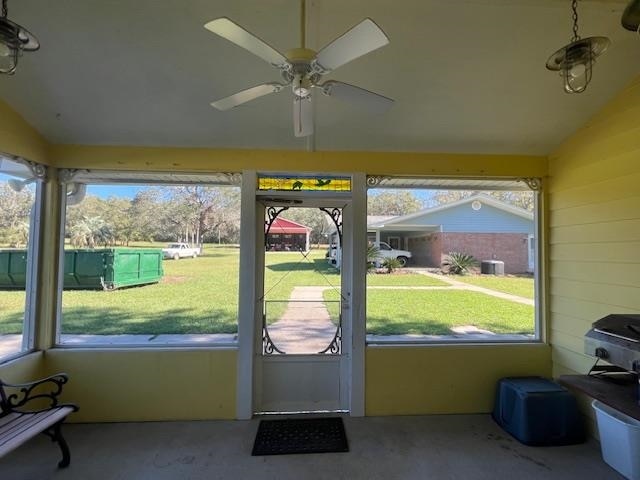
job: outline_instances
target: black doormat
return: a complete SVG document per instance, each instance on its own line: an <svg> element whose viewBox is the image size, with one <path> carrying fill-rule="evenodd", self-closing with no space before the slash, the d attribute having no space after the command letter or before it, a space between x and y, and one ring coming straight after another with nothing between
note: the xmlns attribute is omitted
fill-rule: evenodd
<svg viewBox="0 0 640 480"><path fill-rule="evenodd" d="M315 418L308 419L261 420L256 436L252 453L252 456L312 453L347 452L349 449L342 418Z"/></svg>

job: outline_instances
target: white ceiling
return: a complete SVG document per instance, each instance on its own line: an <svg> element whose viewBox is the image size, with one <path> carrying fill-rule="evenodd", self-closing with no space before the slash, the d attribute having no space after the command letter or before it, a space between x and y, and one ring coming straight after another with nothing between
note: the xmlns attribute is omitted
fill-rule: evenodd
<svg viewBox="0 0 640 480"><path fill-rule="evenodd" d="M580 1L580 35L607 35L613 43L595 66L592 84L583 95L565 95L558 75L544 69L548 56L569 41L571 35L570 2L566 0L308 0L308 47L318 49L367 16L375 20L389 36L392 43L335 71L327 77L351 83L396 99L395 105L383 116L374 116L331 98L320 97L316 103L316 149L546 154L570 135L640 71L640 38L619 25L626 1ZM293 136L289 90L262 98L230 111L220 112L210 107L209 102L263 82L280 80L278 72L258 58L203 29L204 22L226 15L283 52L299 45L299 0L9 0L9 17L37 35L42 45L41 51L23 56L16 75L0 77L0 98L8 102L53 143L303 149L307 141Z"/></svg>

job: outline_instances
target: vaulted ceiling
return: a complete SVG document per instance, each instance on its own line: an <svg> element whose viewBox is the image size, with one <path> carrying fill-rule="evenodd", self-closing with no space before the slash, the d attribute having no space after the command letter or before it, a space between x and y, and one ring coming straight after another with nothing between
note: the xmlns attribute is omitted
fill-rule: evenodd
<svg viewBox="0 0 640 480"><path fill-rule="evenodd" d="M317 50L367 16L372 18L390 36L391 44L334 71L328 76L395 98L395 105L384 115L374 116L351 105L323 96L317 99L315 148L319 150L350 150L546 154L572 133L640 71L640 38L619 25L626 1L580 1L580 35L606 35L613 44L595 65L592 83L583 95L564 94L559 76L544 69L547 57L571 38L570 1L561 0L307 0L307 45ZM208 20L228 16L282 52L299 46L299 0L9 0L9 17L37 35L42 45L41 51L22 56L16 76L0 76L0 98L10 104L52 143L305 149L307 140L293 137L290 91L261 98L224 113L209 106L211 101L261 83L280 80L278 72L258 58L202 28Z"/></svg>

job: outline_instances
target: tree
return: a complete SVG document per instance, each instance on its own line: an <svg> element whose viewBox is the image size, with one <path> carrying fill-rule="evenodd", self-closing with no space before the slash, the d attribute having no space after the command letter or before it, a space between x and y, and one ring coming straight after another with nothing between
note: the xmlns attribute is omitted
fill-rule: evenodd
<svg viewBox="0 0 640 480"><path fill-rule="evenodd" d="M163 206L165 213L162 224L165 232L172 232L175 240L183 240L201 244L204 240L214 241L219 240L232 241L237 241L239 235L240 213L240 194L238 188L203 186L168 187L162 191L167 195Z"/></svg>
<svg viewBox="0 0 640 480"><path fill-rule="evenodd" d="M386 190L379 193L373 193L368 196L367 203L368 215L378 215L399 216L417 212L423 208L423 203L413 192L406 190Z"/></svg>
<svg viewBox="0 0 640 480"><path fill-rule="evenodd" d="M161 192L155 188L150 188L138 192L132 200L128 208L128 216L132 219L131 226L130 239L140 241L153 241L159 232L160 226L158 210Z"/></svg>
<svg viewBox="0 0 640 480"><path fill-rule="evenodd" d="M27 188L19 192L14 191L7 183L2 182L0 185L0 244L6 244L12 246L16 246L27 245L29 232L29 219L34 200L34 194L32 190Z"/></svg>

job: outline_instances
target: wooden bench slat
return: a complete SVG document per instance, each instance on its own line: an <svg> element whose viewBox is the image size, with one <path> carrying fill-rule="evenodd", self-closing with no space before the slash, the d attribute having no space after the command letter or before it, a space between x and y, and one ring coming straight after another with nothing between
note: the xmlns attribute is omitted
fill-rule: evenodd
<svg viewBox="0 0 640 480"><path fill-rule="evenodd" d="M73 411L73 407L58 407L44 412L22 414L16 413L12 413L0 419L0 457L19 446L64 418Z"/></svg>

